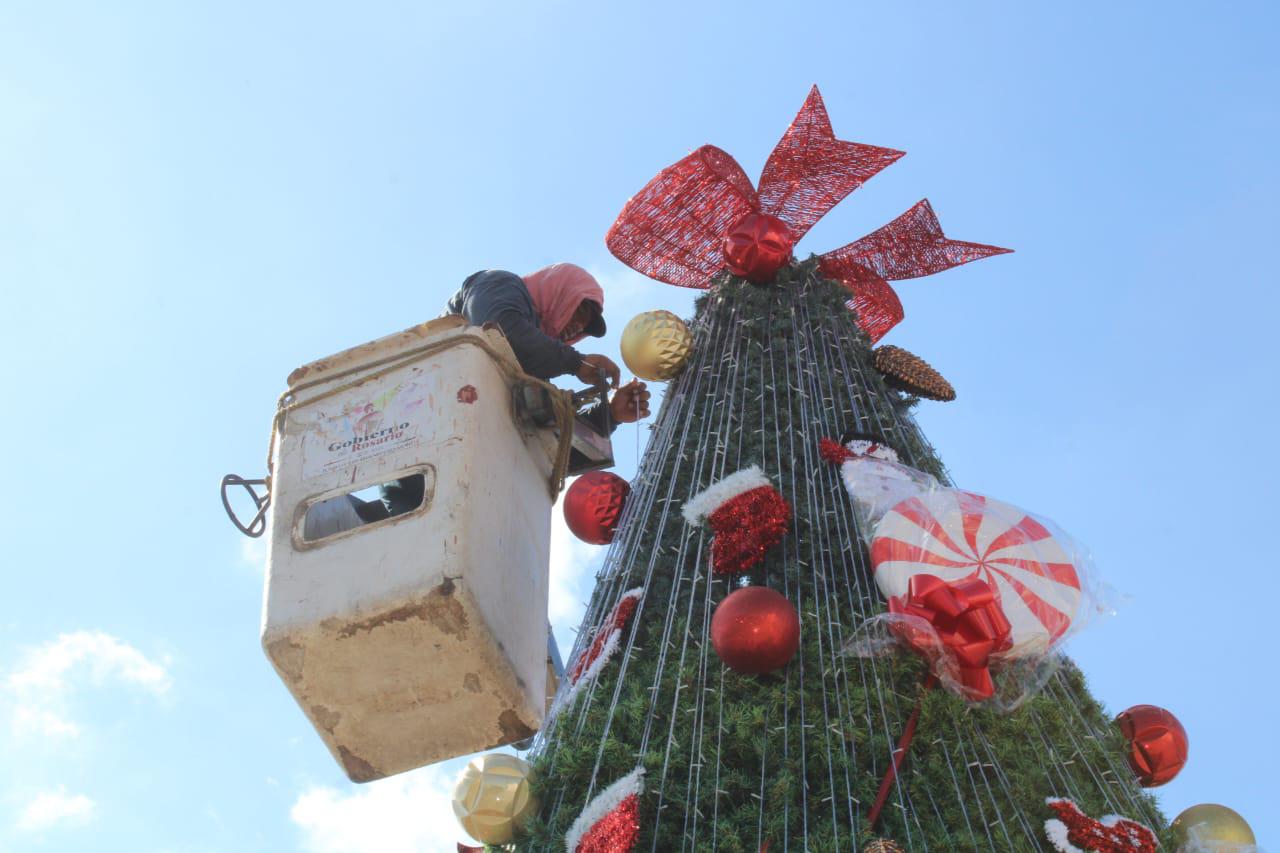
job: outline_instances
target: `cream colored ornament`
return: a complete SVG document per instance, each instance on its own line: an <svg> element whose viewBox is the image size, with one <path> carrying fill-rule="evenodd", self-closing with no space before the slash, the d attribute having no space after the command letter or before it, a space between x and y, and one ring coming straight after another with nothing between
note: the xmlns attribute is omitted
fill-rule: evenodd
<svg viewBox="0 0 1280 853"><path fill-rule="evenodd" d="M657 310L642 313L634 317L623 330L620 347L622 358L629 369L640 378L653 381L668 381L676 376L682 370L692 351L693 337L686 324L673 313L663 310Z"/></svg>
<svg viewBox="0 0 1280 853"><path fill-rule="evenodd" d="M1170 827L1177 840L1176 850L1180 853L1236 853L1243 850L1253 851L1256 839L1250 827L1243 817L1228 807L1216 804L1201 804L1187 808L1175 818Z"/></svg>
<svg viewBox="0 0 1280 853"><path fill-rule="evenodd" d="M538 805L531 788L532 765L516 756L504 753L494 753L474 758L460 775L453 792L453 809L463 829L477 841L487 844L505 844L515 839L525 821L537 811Z"/></svg>

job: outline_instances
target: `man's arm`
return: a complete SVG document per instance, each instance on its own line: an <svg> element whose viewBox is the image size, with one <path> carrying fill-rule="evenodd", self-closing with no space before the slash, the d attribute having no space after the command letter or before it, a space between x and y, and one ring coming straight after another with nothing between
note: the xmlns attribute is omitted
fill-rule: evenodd
<svg viewBox="0 0 1280 853"><path fill-rule="evenodd" d="M575 349L547 335L538 327L536 311L524 281L512 273L500 270L488 270L476 274L465 282L461 304L450 306L463 314L472 325L482 326L487 323L495 323L502 330L525 372L540 379L547 379L566 374L576 374L582 362L582 356Z"/></svg>
<svg viewBox="0 0 1280 853"><path fill-rule="evenodd" d="M548 336L517 312L507 311L498 316L494 321L501 328L524 371L537 378L546 379L566 374L576 374L582 362L582 356L575 349Z"/></svg>

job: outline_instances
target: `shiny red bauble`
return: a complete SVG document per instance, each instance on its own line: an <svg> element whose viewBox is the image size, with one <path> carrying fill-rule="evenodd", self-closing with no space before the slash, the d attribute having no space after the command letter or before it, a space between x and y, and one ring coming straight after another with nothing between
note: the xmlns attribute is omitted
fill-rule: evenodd
<svg viewBox="0 0 1280 853"><path fill-rule="evenodd" d="M591 471L577 478L566 492L563 504L564 518L569 529L580 539L591 544L603 545L611 542L630 488L629 483L617 475L604 471Z"/></svg>
<svg viewBox="0 0 1280 853"><path fill-rule="evenodd" d="M1183 726L1171 712L1157 706L1141 704L1134 706L1117 715L1116 722L1129 744L1127 756L1130 765L1143 787L1155 787L1171 781L1186 763L1188 756L1188 740Z"/></svg>
<svg viewBox="0 0 1280 853"><path fill-rule="evenodd" d="M798 650L800 635L800 621L795 608L786 597L767 587L753 586L735 590L717 606L712 617L710 633L713 647L726 666L740 673L757 674L776 670L786 665Z"/></svg>
<svg viewBox="0 0 1280 853"><path fill-rule="evenodd" d="M734 274L757 284L763 284L772 280L778 271L790 258L794 243L787 225L776 217L765 214L751 213L739 220L725 235L723 249L728 268Z"/></svg>

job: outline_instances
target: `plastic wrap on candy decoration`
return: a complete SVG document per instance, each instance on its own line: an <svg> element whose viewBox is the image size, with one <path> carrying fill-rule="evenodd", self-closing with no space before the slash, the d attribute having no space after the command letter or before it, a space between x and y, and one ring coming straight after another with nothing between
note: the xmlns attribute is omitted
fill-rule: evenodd
<svg viewBox="0 0 1280 853"><path fill-rule="evenodd" d="M1009 649L1011 628L1000 607L991 584L976 578L947 583L932 575L916 575L910 582L907 595L889 599L889 613L871 620L855 636L855 643L866 637L876 637L875 630L883 629L928 662L932 673L950 690L976 701L991 699L996 691L989 667L995 655Z"/></svg>
<svg viewBox="0 0 1280 853"><path fill-rule="evenodd" d="M888 511L906 499L923 495L943 487L933 476L901 463L896 451L879 437L871 436L854 438L842 444L825 438L820 441L820 451L824 459L840 466L841 477L853 501L859 529L865 541L870 542L875 526Z"/></svg>
<svg viewBox="0 0 1280 853"><path fill-rule="evenodd" d="M1002 713L1010 713L1037 694L1063 663L1060 655L1051 654L1027 658L995 659L1000 636L986 637L966 631L963 622L939 625L911 610L901 609L866 619L846 642L843 653L862 658L887 657L908 651L919 655L942 687L974 704ZM988 671L990 682L985 685L965 675L973 662L960 659L971 655L974 643L990 641L993 650L980 654L977 669Z"/></svg>
<svg viewBox="0 0 1280 853"><path fill-rule="evenodd" d="M905 646L924 657L942 684L953 692L1003 712L1011 711L1039 691L1061 662L1054 652L1064 639L1088 623L1091 617L1108 611L1085 550L1052 523L1009 504L954 489L939 488L896 504L877 524L870 546L875 581L890 603L890 612L866 620L846 646L846 652L861 657L888 655ZM1008 640L983 649L983 654L973 658L974 643L994 640L989 627L975 634L979 614L967 616L965 595L976 593L965 586L980 581L993 592L998 618L1008 622ZM994 679L989 685L966 675L978 658Z"/></svg>
<svg viewBox="0 0 1280 853"><path fill-rule="evenodd" d="M1012 625L1012 646L1002 656L1012 658L1042 655L1071 630L1082 603L1087 560L1067 535L1016 506L969 492L943 488L899 503L877 523L870 550L876 584L887 598L905 595L912 575L929 574L951 582L975 576L994 585L1001 608Z"/></svg>

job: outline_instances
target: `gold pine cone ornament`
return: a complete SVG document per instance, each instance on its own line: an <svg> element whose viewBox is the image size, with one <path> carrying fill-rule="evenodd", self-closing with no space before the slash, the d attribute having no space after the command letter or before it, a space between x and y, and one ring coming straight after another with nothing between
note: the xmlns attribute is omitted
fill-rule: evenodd
<svg viewBox="0 0 1280 853"><path fill-rule="evenodd" d="M885 345L873 350L874 366L884 377L887 384L914 396L941 401L955 400L956 392L949 382L925 360L902 348L890 345Z"/></svg>
<svg viewBox="0 0 1280 853"><path fill-rule="evenodd" d="M538 801L533 797L531 783L532 767L528 762L508 753L494 753L474 758L461 773L455 785L452 802L454 812L464 830L476 840L485 844L506 844L516 838L526 820L538 811Z"/></svg>
<svg viewBox="0 0 1280 853"><path fill-rule="evenodd" d="M620 346L623 361L634 375L649 381L669 381L680 373L692 352L693 344L693 335L685 323L673 313L663 310L655 310L636 315L623 330Z"/></svg>

